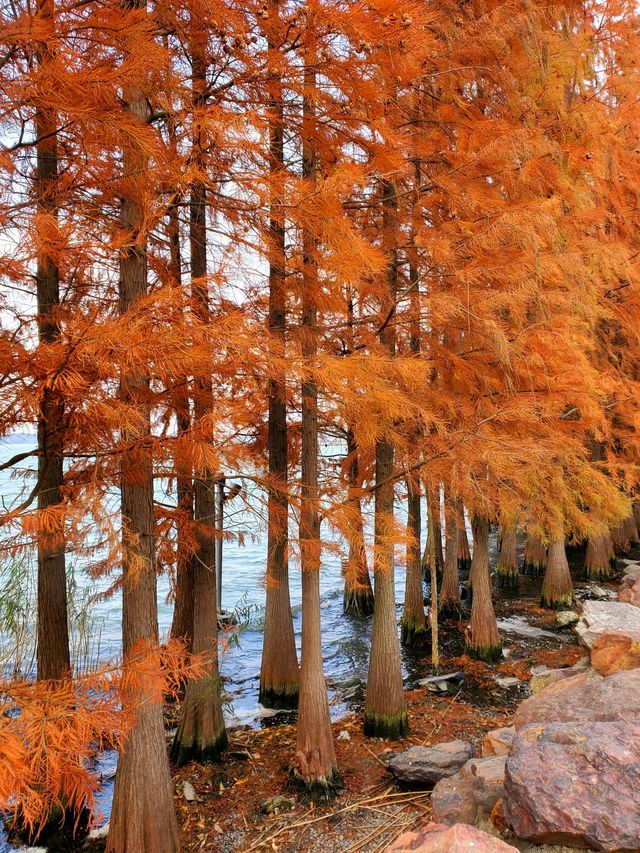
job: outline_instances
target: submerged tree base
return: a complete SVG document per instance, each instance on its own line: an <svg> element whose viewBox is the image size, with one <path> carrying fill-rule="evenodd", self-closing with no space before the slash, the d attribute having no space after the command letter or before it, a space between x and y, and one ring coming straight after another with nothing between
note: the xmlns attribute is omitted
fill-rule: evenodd
<svg viewBox="0 0 640 853"><path fill-rule="evenodd" d="M532 577L534 578L543 576L545 572L545 565L536 563L525 562L523 565L522 572L523 575Z"/></svg>
<svg viewBox="0 0 640 853"><path fill-rule="evenodd" d="M368 616L372 614L374 609L374 596L371 588L365 588L363 589L354 589L344 592L343 611L346 615L361 616Z"/></svg>
<svg viewBox="0 0 640 853"><path fill-rule="evenodd" d="M498 588L502 589L517 590L519 586L519 576L517 571L502 571L498 568L496 575L497 581L496 581Z"/></svg>
<svg viewBox="0 0 640 853"><path fill-rule="evenodd" d="M485 645L481 644L476 646L472 646L468 642L465 647L467 655L473 659L481 660L487 663L496 663L503 659L502 645Z"/></svg>
<svg viewBox="0 0 640 853"><path fill-rule="evenodd" d="M206 743L187 739L183 737L179 739L179 731L174 740L171 753L171 759L175 766L180 767L194 761L201 764L216 763L220 760L221 755L228 745L227 729L223 729L221 733Z"/></svg>
<svg viewBox="0 0 640 853"><path fill-rule="evenodd" d="M264 707L279 710L294 710L298 708L299 690L298 685L286 687L270 687L265 689L261 689L259 693L258 702Z"/></svg>
<svg viewBox="0 0 640 853"><path fill-rule="evenodd" d="M317 780L305 780L296 769L291 769L288 787L289 789L295 791L301 801L305 803L311 803L315 805L330 803L344 787L340 772L335 765L325 779Z"/></svg>
<svg viewBox="0 0 640 853"><path fill-rule="evenodd" d="M401 643L412 648L428 648L432 642L424 620L410 619L403 619L401 621Z"/></svg>
<svg viewBox="0 0 640 853"><path fill-rule="evenodd" d="M603 566L598 567L594 566L585 567L584 576L587 580L602 581L610 579L615 573L615 561Z"/></svg>
<svg viewBox="0 0 640 853"><path fill-rule="evenodd" d="M384 739L397 740L403 739L408 733L408 716L406 711L402 711L394 715L386 715L374 714L368 713L365 709L364 716L364 734L369 737L376 737Z"/></svg>

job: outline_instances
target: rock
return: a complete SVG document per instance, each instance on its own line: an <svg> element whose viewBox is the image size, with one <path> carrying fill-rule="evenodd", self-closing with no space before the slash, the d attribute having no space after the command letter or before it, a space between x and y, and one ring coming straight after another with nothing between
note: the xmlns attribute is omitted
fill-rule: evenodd
<svg viewBox="0 0 640 853"><path fill-rule="evenodd" d="M576 626L576 631L585 645L591 648L597 637L606 631L617 630L628 632L640 632L640 609L628 603L609 601L586 601L583 608L582 616Z"/></svg>
<svg viewBox="0 0 640 853"><path fill-rule="evenodd" d="M566 723L529 726L518 732L506 764L504 812L508 824L518 837L535 842L564 843L574 846L591 846L600 851L640 851L640 722Z"/></svg>
<svg viewBox="0 0 640 853"><path fill-rule="evenodd" d="M521 703L514 714L513 723L517 730L532 723L610 721L615 720L631 720L640 719L640 670L631 670L619 672L604 678L592 668L575 676L553 683Z"/></svg>
<svg viewBox="0 0 640 853"><path fill-rule="evenodd" d="M449 692L451 688L455 688L463 682L464 678L463 672L459 671L453 673L437 676L431 676L417 681L417 686L422 687L426 687L432 692Z"/></svg>
<svg viewBox="0 0 640 853"><path fill-rule="evenodd" d="M640 633L631 634L617 631L603 632L596 640L591 650L591 659L593 668L602 675L607 676L619 671L635 669L640 667Z"/></svg>
<svg viewBox="0 0 640 853"><path fill-rule="evenodd" d="M483 758L508 755L515 735L515 727L505 727L488 732L483 740L481 749Z"/></svg>
<svg viewBox="0 0 640 853"><path fill-rule="evenodd" d="M577 623L580 617L575 611L567 610L559 611L556 615L556 622L559 626L564 627L570 626Z"/></svg>
<svg viewBox="0 0 640 853"><path fill-rule="evenodd" d="M108 821L100 826L92 830L87 836L87 840L92 841L97 841L102 840L107 838L109 831L110 825Z"/></svg>
<svg viewBox="0 0 640 853"><path fill-rule="evenodd" d="M401 835L386 849L386 853L465 853L470 850L474 853L518 853L517 849L506 843L476 828L462 824L450 827L434 823L430 823L417 832L408 832Z"/></svg>
<svg viewBox="0 0 640 853"><path fill-rule="evenodd" d="M193 785L187 779L182 782L181 788L184 799L188 802L192 802L196 800L197 795Z"/></svg>
<svg viewBox="0 0 640 853"><path fill-rule="evenodd" d="M455 773L472 757L473 751L470 744L460 740L439 744L430 747L414 746L404 752L394 754L387 766L398 782L404 784L424 786L435 784L442 779Z"/></svg>
<svg viewBox="0 0 640 853"><path fill-rule="evenodd" d="M504 689L519 686L521 683L520 679L512 676L504 676L500 677L496 677L496 684Z"/></svg>
<svg viewBox="0 0 640 853"><path fill-rule="evenodd" d="M432 792L432 806L434 820L440 823L452 824L461 823L475 824L480 819L489 817L494 807L504 793L504 780L506 756L472 759L465 764L459 772L437 783Z"/></svg>
<svg viewBox="0 0 640 853"><path fill-rule="evenodd" d="M626 575L623 583L620 588L618 595L618 601L630 604L636 607L640 607L640 575Z"/></svg>
<svg viewBox="0 0 640 853"><path fill-rule="evenodd" d="M589 666L589 658L585 657L573 666L564 668L554 669L549 669L544 665L536 666L531 669L532 677L529 683L529 687L532 694L538 693L549 685L561 680L572 677L584 672Z"/></svg>
<svg viewBox="0 0 640 853"><path fill-rule="evenodd" d="M348 730L344 729L339 732L339 733L336 739L337 740L344 740L349 741L351 740L351 736Z"/></svg>
<svg viewBox="0 0 640 853"><path fill-rule="evenodd" d="M268 798L262 802L259 810L265 814L272 814L290 809L295 803L291 800L279 795Z"/></svg>

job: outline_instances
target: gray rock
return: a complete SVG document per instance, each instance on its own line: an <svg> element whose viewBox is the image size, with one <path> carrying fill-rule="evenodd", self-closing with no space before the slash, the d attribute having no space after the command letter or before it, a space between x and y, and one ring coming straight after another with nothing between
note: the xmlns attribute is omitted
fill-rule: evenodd
<svg viewBox="0 0 640 853"><path fill-rule="evenodd" d="M509 676L501 676L496 678L497 685L503 688L509 688L521 685L521 682L517 677Z"/></svg>
<svg viewBox="0 0 640 853"><path fill-rule="evenodd" d="M433 790L432 797L433 818L436 822L448 824L465 823L473 825L479 820L488 817L496 804L504 796L504 784L506 756L472 759L465 764L459 772L438 782Z"/></svg>
<svg viewBox="0 0 640 853"><path fill-rule="evenodd" d="M460 740L450 742L428 747L415 746L401 753L394 754L388 763L388 768L398 782L406 785L427 786L432 785L444 778L453 775L473 756L473 750L470 744Z"/></svg>
<svg viewBox="0 0 640 853"><path fill-rule="evenodd" d="M620 630L630 633L640 632L640 608L628 603L613 601L585 601L582 616L576 626L576 630L581 640L587 647L591 648L597 637L604 632Z"/></svg>
<svg viewBox="0 0 640 853"><path fill-rule="evenodd" d="M181 787L184 798L187 802L191 802L195 801L197 797L195 789L191 782L184 780Z"/></svg>
<svg viewBox="0 0 640 853"><path fill-rule="evenodd" d="M559 611L556 615L556 622L559 626L564 627L572 625L578 622L580 617L576 612L569 610Z"/></svg>
<svg viewBox="0 0 640 853"><path fill-rule="evenodd" d="M542 725L533 725L519 731L506 763L504 813L507 823L518 837L535 842L564 843L575 847L588 846L604 852L629 853L640 850L640 722L572 723Z"/></svg>

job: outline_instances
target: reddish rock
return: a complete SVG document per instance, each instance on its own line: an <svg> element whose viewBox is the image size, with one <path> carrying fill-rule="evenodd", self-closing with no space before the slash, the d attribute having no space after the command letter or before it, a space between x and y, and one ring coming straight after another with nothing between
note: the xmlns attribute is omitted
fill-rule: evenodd
<svg viewBox="0 0 640 853"><path fill-rule="evenodd" d="M590 846L598 850L620 853L635 853L640 850L640 722L559 723L529 726L519 731L506 764L504 811L507 823L517 836L528 841L576 846Z"/></svg>
<svg viewBox="0 0 640 853"><path fill-rule="evenodd" d="M515 734L515 727L505 727L499 729L493 730L487 733L483 740L481 749L483 758L499 756L504 756L509 753Z"/></svg>
<svg viewBox="0 0 640 853"><path fill-rule="evenodd" d="M604 678L592 669L583 673L550 685L540 692L526 699L516 710L513 721L517 730L531 723L607 721L618 720L640 720L640 670L621 671Z"/></svg>
<svg viewBox="0 0 640 853"><path fill-rule="evenodd" d="M640 607L640 578L636 575L627 575L625 578L618 594L618 601L631 604L637 607Z"/></svg>
<svg viewBox="0 0 640 853"><path fill-rule="evenodd" d="M635 669L640 667L640 633L631 633L610 631L599 635L592 648L591 655L592 667L605 677L619 671Z"/></svg>
<svg viewBox="0 0 640 853"><path fill-rule="evenodd" d="M518 853L516 848L476 828L462 824L451 827L445 826L435 823L430 823L417 832L407 832L400 836L392 845L387 848L386 853L467 853Z"/></svg>
<svg viewBox="0 0 640 853"><path fill-rule="evenodd" d="M472 759L465 764L459 772L448 778L443 779L434 787L431 801L434 820L439 823L450 824L463 823L474 824L483 818L488 818L497 802L503 796L506 756L479 759Z"/></svg>

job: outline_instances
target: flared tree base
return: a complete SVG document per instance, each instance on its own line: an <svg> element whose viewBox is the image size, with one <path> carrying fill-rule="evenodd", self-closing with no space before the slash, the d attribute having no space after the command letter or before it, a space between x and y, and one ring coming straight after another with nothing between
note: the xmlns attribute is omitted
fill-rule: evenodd
<svg viewBox="0 0 640 853"><path fill-rule="evenodd" d="M299 690L298 685L292 685L290 686L284 686L261 688L259 694L258 701L264 707L279 710L295 710L298 706Z"/></svg>
<svg viewBox="0 0 640 853"><path fill-rule="evenodd" d="M483 644L473 645L467 642L465 647L467 655L473 659L481 660L487 663L496 663L503 659L502 645L487 645Z"/></svg>
<svg viewBox="0 0 640 853"><path fill-rule="evenodd" d="M595 566L585 567L584 574L585 579L600 582L610 579L615 573L615 563L610 563L605 566L593 567Z"/></svg>
<svg viewBox="0 0 640 853"><path fill-rule="evenodd" d="M540 564L534 563L529 563L525 562L522 569L522 574L533 578L542 577L545 572L545 566Z"/></svg>
<svg viewBox="0 0 640 853"><path fill-rule="evenodd" d="M345 590L343 602L343 611L346 615L357 616L368 616L372 614L374 609L374 598L373 591L369 588L355 589L347 591Z"/></svg>
<svg viewBox="0 0 640 853"><path fill-rule="evenodd" d="M228 744L227 732L224 728L218 735L205 743L180 735L180 730L174 740L171 753L171 759L175 766L180 767L194 761L202 764L217 763Z"/></svg>
<svg viewBox="0 0 640 853"><path fill-rule="evenodd" d="M408 734L408 715L404 710L394 715L382 715L370 713L365 710L364 717L364 732L365 736L394 740L400 740Z"/></svg>
<svg viewBox="0 0 640 853"><path fill-rule="evenodd" d="M519 576L517 571L502 571L498 568L496 575L496 583L498 588L508 590L518 590L519 584Z"/></svg>
<svg viewBox="0 0 640 853"><path fill-rule="evenodd" d="M445 600L441 599L439 610L439 617L444 620L459 620L462 616L462 604L460 600Z"/></svg>
<svg viewBox="0 0 640 853"><path fill-rule="evenodd" d="M546 594L541 597L541 607L547 609L561 610L572 607L575 602L572 591L571 593L560 593Z"/></svg>
<svg viewBox="0 0 640 853"><path fill-rule="evenodd" d="M291 770L288 788L296 793L303 803L324 804L331 802L343 788L342 776L335 765L324 779L310 780L304 779L297 770Z"/></svg>
<svg viewBox="0 0 640 853"><path fill-rule="evenodd" d="M429 648L431 641L430 634L427 630L424 620L419 620L410 618L405 620L404 616L401 620L401 643L406 646L413 648Z"/></svg>

